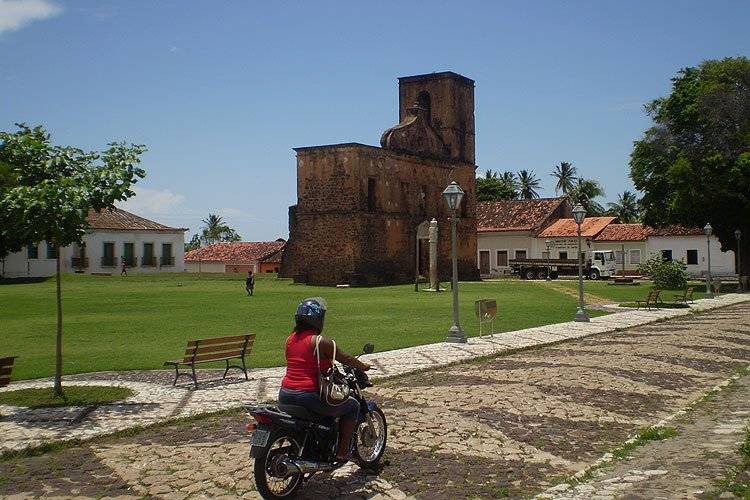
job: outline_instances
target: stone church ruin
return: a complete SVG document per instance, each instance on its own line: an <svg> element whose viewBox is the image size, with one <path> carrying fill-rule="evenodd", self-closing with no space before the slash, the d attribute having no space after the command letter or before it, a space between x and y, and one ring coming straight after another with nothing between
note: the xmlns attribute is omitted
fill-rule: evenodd
<svg viewBox="0 0 750 500"><path fill-rule="evenodd" d="M418 275L429 276L429 250L426 241L420 245L418 232L434 218L438 221L438 272L442 282L451 279L449 212L441 192L454 179L466 193L459 212L458 237L458 258L459 278L463 280L478 279L476 235L474 81L451 71L399 78L399 123L382 133L381 147L351 143L294 148L297 155L297 204L289 208L289 238L282 257L280 275L302 283L325 285L366 285L412 283Z"/></svg>

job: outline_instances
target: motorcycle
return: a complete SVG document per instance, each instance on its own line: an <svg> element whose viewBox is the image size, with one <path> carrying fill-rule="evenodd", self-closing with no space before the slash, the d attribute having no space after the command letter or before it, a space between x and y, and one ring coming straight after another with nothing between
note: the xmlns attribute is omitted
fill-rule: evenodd
<svg viewBox="0 0 750 500"><path fill-rule="evenodd" d="M293 405L262 405L246 404L245 408L255 421L247 424L247 431L252 432L250 457L254 459L254 473L257 490L266 500L290 497L317 472L330 472L345 465L347 461L336 461L335 457L338 441L338 418L322 416L309 412L305 407ZM358 400L360 407L357 424L352 438L354 446L352 460L363 468L371 470L376 469L385 451L387 436L387 425L385 416L374 400L366 400L362 394L362 389L374 386L365 372L344 365L344 374L351 391L351 395ZM363 354L374 352L373 344L365 344Z"/></svg>

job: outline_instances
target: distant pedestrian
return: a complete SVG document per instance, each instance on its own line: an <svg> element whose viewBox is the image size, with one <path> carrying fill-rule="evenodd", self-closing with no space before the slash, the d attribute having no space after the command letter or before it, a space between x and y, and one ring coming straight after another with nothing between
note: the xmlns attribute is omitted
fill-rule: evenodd
<svg viewBox="0 0 750 500"><path fill-rule="evenodd" d="M254 285L254 276L252 270L249 270L246 279L246 290L248 294L248 296L252 296L253 295Z"/></svg>
<svg viewBox="0 0 750 500"><path fill-rule="evenodd" d="M121 276L127 276L127 264L125 259L122 260L121 271Z"/></svg>

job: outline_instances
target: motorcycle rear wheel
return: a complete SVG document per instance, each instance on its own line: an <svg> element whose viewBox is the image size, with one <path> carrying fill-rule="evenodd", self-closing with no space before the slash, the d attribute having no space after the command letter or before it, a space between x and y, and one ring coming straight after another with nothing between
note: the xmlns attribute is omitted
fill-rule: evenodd
<svg viewBox="0 0 750 500"><path fill-rule="evenodd" d="M293 458L299 457L301 449L294 437L290 434L285 432L278 432L271 436L270 443L264 450L261 456L255 457L254 468L254 473L256 486L263 499L280 499L292 497L303 482L303 475L299 472L293 473L283 477L278 473L283 471L283 467L279 465L280 460L286 457Z"/></svg>
<svg viewBox="0 0 750 500"><path fill-rule="evenodd" d="M357 428L355 433L354 460L361 468L368 469L374 469L376 468L386 449L387 435L387 424L385 416L381 409L376 407L371 413L372 422L375 432L371 432L367 421L362 422Z"/></svg>

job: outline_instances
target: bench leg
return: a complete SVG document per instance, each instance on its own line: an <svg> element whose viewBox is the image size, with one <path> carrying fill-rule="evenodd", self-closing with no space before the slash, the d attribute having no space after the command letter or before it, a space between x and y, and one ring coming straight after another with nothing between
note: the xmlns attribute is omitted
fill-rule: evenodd
<svg viewBox="0 0 750 500"><path fill-rule="evenodd" d="M173 386L175 386L180 374L179 373L178 365L176 363L175 366L175 378L173 382Z"/></svg>
<svg viewBox="0 0 750 500"><path fill-rule="evenodd" d="M194 362L191 366L192 372L192 377L194 382L194 386L197 390L198 386L197 381L197 377L195 371L195 366Z"/></svg>
<svg viewBox="0 0 750 500"><path fill-rule="evenodd" d="M230 368L229 361L227 358L226 363L226 368L222 378L225 379Z"/></svg>
<svg viewBox="0 0 750 500"><path fill-rule="evenodd" d="M242 364L242 369L244 373L246 381L249 380L245 363L244 358L244 357L241 358Z"/></svg>

